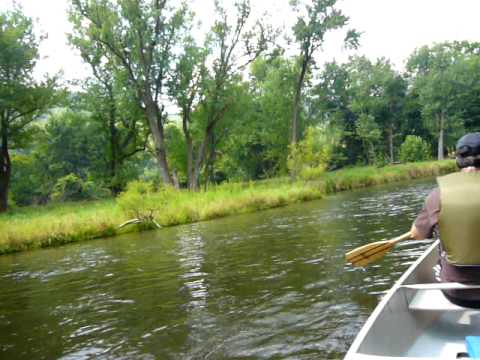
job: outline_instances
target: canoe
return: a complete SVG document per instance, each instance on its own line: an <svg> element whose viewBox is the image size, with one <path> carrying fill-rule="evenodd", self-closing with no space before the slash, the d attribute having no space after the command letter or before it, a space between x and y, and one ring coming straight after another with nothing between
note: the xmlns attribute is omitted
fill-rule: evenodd
<svg viewBox="0 0 480 360"><path fill-rule="evenodd" d="M432 269L437 263L439 254L438 247L438 240L425 251L425 252L401 277L383 298L358 334L346 355L344 360L423 359L454 359L461 358L467 353L465 338L469 336L480 336L480 310L465 308L450 303L441 292L442 289L473 288L479 289L480 285L467 285L456 283L436 283Z"/></svg>

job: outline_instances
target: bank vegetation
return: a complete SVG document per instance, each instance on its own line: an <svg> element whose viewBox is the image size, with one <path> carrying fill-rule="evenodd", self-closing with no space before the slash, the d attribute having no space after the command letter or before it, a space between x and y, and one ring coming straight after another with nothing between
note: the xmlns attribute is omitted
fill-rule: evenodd
<svg viewBox="0 0 480 360"><path fill-rule="evenodd" d="M192 192L163 186L158 187L149 182L133 182L116 200L110 199L106 200L62 203L54 203L44 206L18 208L13 211L0 215L0 253L10 253L29 249L53 246L91 239L109 237L129 232L137 232L156 228L155 222L163 227L208 220L231 215L253 212L321 198L337 192L356 189L399 181L433 176L455 171L455 162L447 160L439 162L422 162L387 166L380 168L372 167L349 168L322 174L317 178L292 180L288 177L254 182L226 183L212 187L207 191ZM140 223L127 225L121 228L118 226L133 218L141 219Z"/></svg>

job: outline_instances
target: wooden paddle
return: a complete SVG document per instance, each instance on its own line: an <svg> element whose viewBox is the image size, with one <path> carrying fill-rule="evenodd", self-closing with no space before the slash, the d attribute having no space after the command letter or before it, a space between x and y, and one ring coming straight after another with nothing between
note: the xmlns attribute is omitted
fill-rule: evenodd
<svg viewBox="0 0 480 360"><path fill-rule="evenodd" d="M352 250L346 254L346 261L350 263L356 267L363 267L375 261L380 259L386 255L393 247L397 243L411 238L411 234L410 231L402 235L393 239L375 242L361 246Z"/></svg>

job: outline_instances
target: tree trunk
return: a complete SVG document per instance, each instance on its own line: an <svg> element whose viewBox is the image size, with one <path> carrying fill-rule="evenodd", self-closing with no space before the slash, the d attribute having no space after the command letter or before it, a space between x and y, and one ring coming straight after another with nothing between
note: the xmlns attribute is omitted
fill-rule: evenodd
<svg viewBox="0 0 480 360"><path fill-rule="evenodd" d="M394 134L393 125L390 125L388 133L389 149L390 163L394 163L394 146L393 142Z"/></svg>
<svg viewBox="0 0 480 360"><path fill-rule="evenodd" d="M11 171L11 163L8 148L7 120L2 120L2 125L0 129L0 142L1 140L0 147L0 213L5 212L8 207L8 193L10 181Z"/></svg>
<svg viewBox="0 0 480 360"><path fill-rule="evenodd" d="M191 137L190 137L186 139L187 155L187 170L188 186L189 190L195 190L194 168L193 165L193 145Z"/></svg>
<svg viewBox="0 0 480 360"><path fill-rule="evenodd" d="M190 133L189 124L190 118L190 114L188 110L184 109L184 112L182 121L183 131L185 138L186 143L187 159L187 181L189 190L195 190L196 188L194 182L193 160L193 141Z"/></svg>
<svg viewBox="0 0 480 360"><path fill-rule="evenodd" d="M307 55L303 56L301 72L296 86L295 93L293 108L292 127L291 140L291 144L296 144L298 137L298 124L300 115L300 111L301 95L303 87L305 77L308 65L309 59Z"/></svg>
<svg viewBox="0 0 480 360"><path fill-rule="evenodd" d="M180 188L180 186L177 174L176 169L173 169L172 172L172 177L173 183L175 188L178 189Z"/></svg>
<svg viewBox="0 0 480 360"><path fill-rule="evenodd" d="M166 155L165 141L161 116L158 106L151 97L144 98L145 104L146 114L153 139L155 148L155 156L157 160L159 167L161 176L165 184L174 186L173 180L169 171L168 163Z"/></svg>
<svg viewBox="0 0 480 360"><path fill-rule="evenodd" d="M116 110L115 106L113 102L114 101L113 96L109 88L110 93L110 97L111 105L110 103L109 122L110 148L111 153L110 164L110 180L112 181L110 185L110 189L114 195L117 195L121 190L118 183L116 182L116 178L118 170L119 163L118 144L118 130L115 123L116 119Z"/></svg>
<svg viewBox="0 0 480 360"><path fill-rule="evenodd" d="M216 159L215 142L214 134L213 133L210 140L209 149L209 154L207 158L206 157L205 176L205 190L208 190L208 186L210 182L214 182L214 164Z"/></svg>
<svg viewBox="0 0 480 360"><path fill-rule="evenodd" d="M206 155L207 147L210 142L212 135L213 127L210 129L207 127L206 133L199 149L197 157L194 166L193 171L192 186L192 190L197 191L199 190L200 176L203 165L205 161Z"/></svg>
<svg viewBox="0 0 480 360"><path fill-rule="evenodd" d="M207 126L205 132L204 138L200 146L197 157L195 161L193 172L194 190L199 190L199 184L200 176L202 168L206 161L207 157L207 150L209 145L213 143L214 135L214 130L217 123L222 120L224 114L228 107L226 104L222 109L211 116ZM211 151L215 151L214 147Z"/></svg>
<svg viewBox="0 0 480 360"><path fill-rule="evenodd" d="M0 213L5 212L8 207L8 192L10 180L11 168L10 160L8 152L4 152L2 148L0 156Z"/></svg>
<svg viewBox="0 0 480 360"><path fill-rule="evenodd" d="M207 157L207 150L208 146L212 143L213 138L214 128L217 122L218 121L214 120L210 121L205 131L204 139L202 142L198 152L193 171L194 190L199 190L199 184L200 176L202 169Z"/></svg>
<svg viewBox="0 0 480 360"><path fill-rule="evenodd" d="M199 185L200 175L207 158L207 150L209 145L213 143L215 126L222 120L229 105L229 101L219 110L214 110L210 111L209 121L205 130L204 137L199 149L197 157L196 157L193 169L193 190L197 191L199 189ZM214 147L210 151L215 151Z"/></svg>
<svg viewBox="0 0 480 360"><path fill-rule="evenodd" d="M445 113L441 112L438 119L439 125L439 129L438 148L438 160L444 160L444 154L443 150L444 146L444 114Z"/></svg>
<svg viewBox="0 0 480 360"><path fill-rule="evenodd" d="M292 127L291 140L291 144L296 144L297 142L298 127L299 109L300 98L301 98L300 92L301 90L297 91L296 92L294 102L293 110Z"/></svg>
<svg viewBox="0 0 480 360"><path fill-rule="evenodd" d="M374 142L370 142L369 149L369 165L374 165L375 163L375 147L373 143Z"/></svg>

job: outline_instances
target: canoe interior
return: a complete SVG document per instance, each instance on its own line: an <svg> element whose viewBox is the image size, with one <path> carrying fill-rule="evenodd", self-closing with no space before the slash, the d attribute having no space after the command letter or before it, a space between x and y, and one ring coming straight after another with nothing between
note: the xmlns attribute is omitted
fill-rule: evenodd
<svg viewBox="0 0 480 360"><path fill-rule="evenodd" d="M385 297L364 326L345 359L376 359L389 358L414 359L418 358L445 359L456 359L459 353L466 353L465 336L480 336L480 310L463 308L452 304L445 298L440 290L420 290L403 288L402 285L435 283L432 269L437 262L438 254L437 247L433 245L407 272Z"/></svg>

